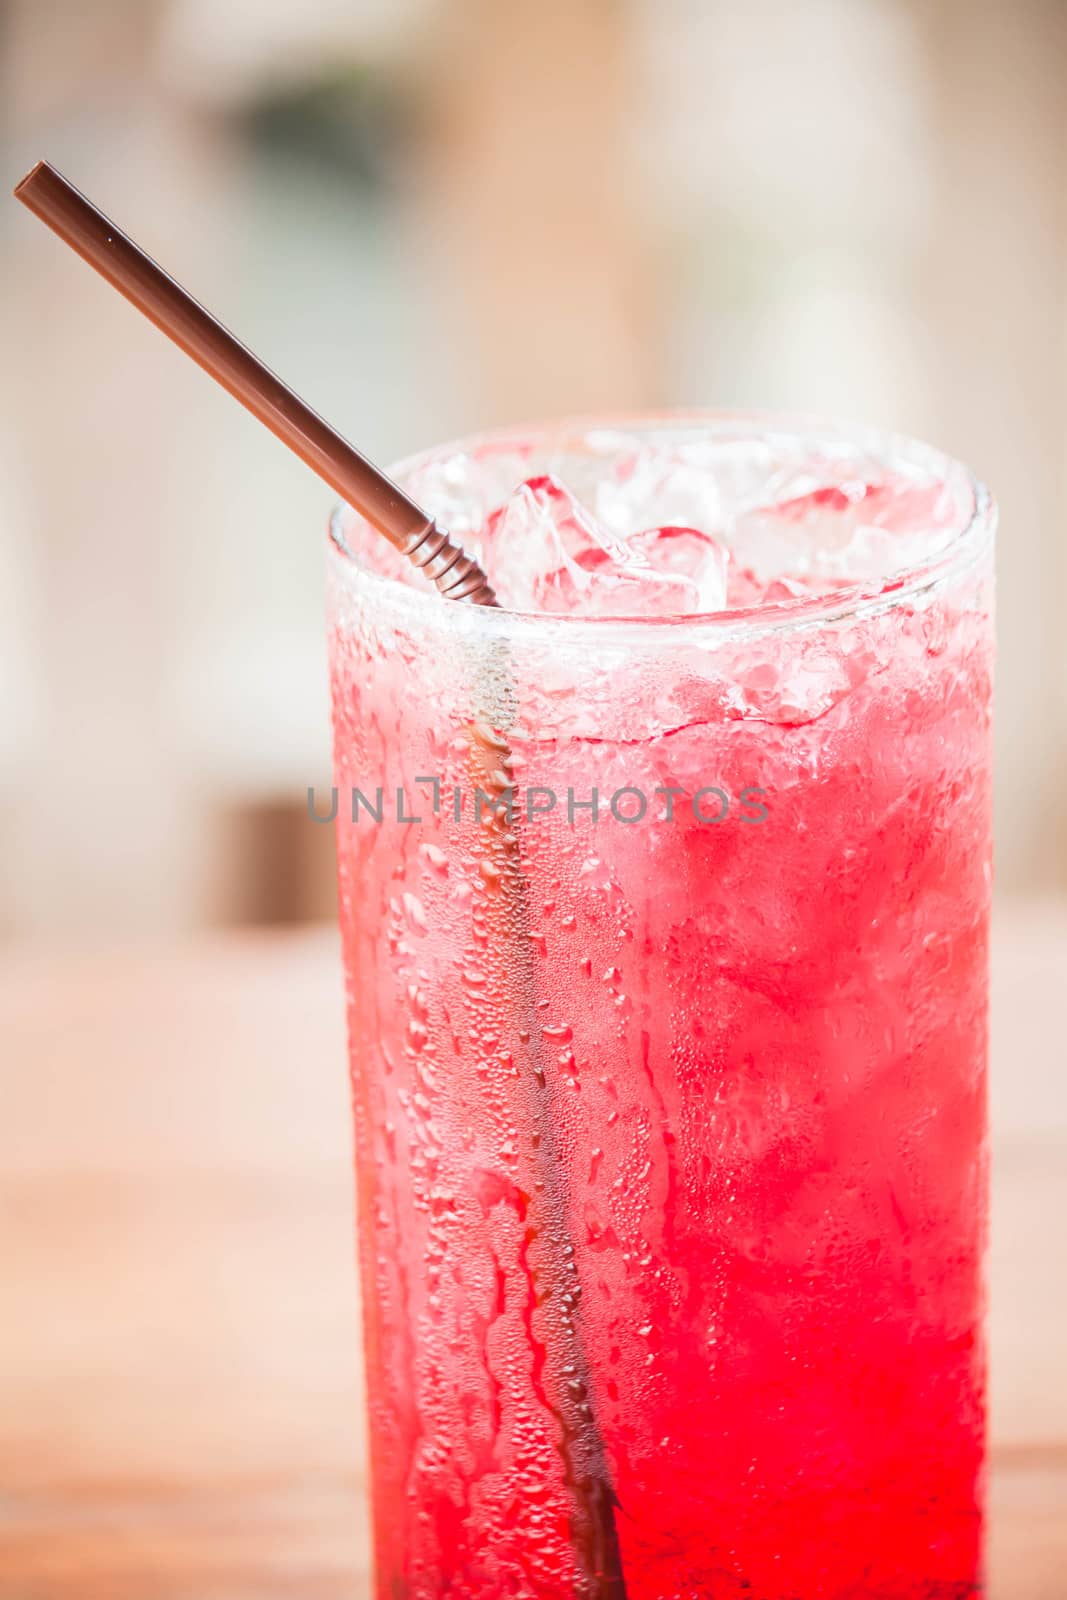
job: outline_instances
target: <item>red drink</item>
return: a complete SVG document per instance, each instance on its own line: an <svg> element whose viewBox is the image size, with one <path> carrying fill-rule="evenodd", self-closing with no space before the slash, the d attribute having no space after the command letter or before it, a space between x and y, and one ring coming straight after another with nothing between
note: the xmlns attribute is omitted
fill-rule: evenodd
<svg viewBox="0 0 1067 1600"><path fill-rule="evenodd" d="M659 493L670 524L712 484L719 510L691 520L729 547L727 612L708 617L515 616L456 607L417 592L350 517L334 529L380 571L331 555L333 673L343 938L349 984L377 1573L381 1599L597 1596L601 1600L967 1600L980 1594L984 1386L982 1263L986 1231L986 957L989 886L990 504L960 468L900 441L699 418L583 438L492 441L415 462L404 481L469 542L487 523L486 566L514 526L489 514L519 481L557 471L625 544ZM615 567L568 545L546 604L610 610ZM702 559L697 538L672 542L667 563L688 576ZM501 816L504 783L515 789L512 826Z"/></svg>

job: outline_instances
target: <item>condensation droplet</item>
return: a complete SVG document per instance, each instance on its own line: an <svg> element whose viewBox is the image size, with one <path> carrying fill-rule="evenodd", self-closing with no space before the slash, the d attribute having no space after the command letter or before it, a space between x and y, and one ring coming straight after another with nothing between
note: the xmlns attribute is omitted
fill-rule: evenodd
<svg viewBox="0 0 1067 1600"><path fill-rule="evenodd" d="M420 848L426 860L434 870L442 875L448 875L448 860L444 853L438 846L428 843L423 843Z"/></svg>
<svg viewBox="0 0 1067 1600"><path fill-rule="evenodd" d="M422 902L413 893L405 892L403 896L403 903L408 922L413 931L419 934L425 934L428 930L428 922Z"/></svg>

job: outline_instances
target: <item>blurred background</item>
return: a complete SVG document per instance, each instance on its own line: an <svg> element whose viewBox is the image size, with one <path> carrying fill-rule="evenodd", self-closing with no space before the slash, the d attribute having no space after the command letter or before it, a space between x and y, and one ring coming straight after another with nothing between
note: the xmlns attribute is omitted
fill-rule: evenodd
<svg viewBox="0 0 1067 1600"><path fill-rule="evenodd" d="M1067 502L1067 120L1062 93L1067 8L1047 0L400 0L2 0L3 166L8 184L47 153L333 420L382 461L468 429L561 412L693 404L776 406L841 413L927 437L972 462L1000 497L999 888L1010 893L1067 889L1067 647L1062 622ZM321 549L329 492L24 212L2 204L4 411L0 463L0 938L92 941L329 915L333 895L331 838L304 822L306 786L329 781Z"/></svg>
<svg viewBox="0 0 1067 1600"><path fill-rule="evenodd" d="M990 1600L1062 1600L1067 1548L1067 1303L1058 1233L1067 1205L1067 1109L1057 1000L1067 977L1067 98L1067 5L1044 0L0 0L0 164L8 188L42 155L70 175L328 417L383 463L463 431L561 413L687 405L779 407L843 414L925 437L971 462L999 496L998 914L994 922L993 1533ZM322 578L329 491L19 206L0 200L0 1051L5 1109L0 1178L0 1451L4 1469L0 1586L2 1600L328 1600L367 1592L352 1194L331 831L307 823L306 787L330 783Z"/></svg>

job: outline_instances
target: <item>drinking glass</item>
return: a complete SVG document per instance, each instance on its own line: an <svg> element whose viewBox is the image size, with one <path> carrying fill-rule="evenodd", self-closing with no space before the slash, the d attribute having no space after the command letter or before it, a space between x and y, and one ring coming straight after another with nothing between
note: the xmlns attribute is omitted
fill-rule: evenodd
<svg viewBox="0 0 1067 1600"><path fill-rule="evenodd" d="M341 921L348 1000L377 1582L379 1600L594 1596L601 1600L960 1600L980 1594L985 1371L983 1265L987 1223L986 1016L990 851L991 499L960 465L897 436L786 419L693 415L547 427L448 445L394 469L454 533L475 543L486 514L519 480L552 468L584 495L655 446L743 496L759 547L789 531L789 510L760 522L783 448L833 471L839 511L863 474L902 483L903 529L873 523L840 552L816 498L787 561L838 576L820 586L784 580L752 608L689 617L550 616L471 608L420 590L352 511L335 514L328 558Z"/></svg>

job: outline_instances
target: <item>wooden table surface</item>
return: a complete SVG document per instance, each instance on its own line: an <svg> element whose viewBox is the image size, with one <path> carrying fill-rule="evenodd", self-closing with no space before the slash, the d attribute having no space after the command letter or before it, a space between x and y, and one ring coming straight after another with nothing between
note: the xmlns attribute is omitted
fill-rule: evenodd
<svg viewBox="0 0 1067 1600"><path fill-rule="evenodd" d="M0 1158L0 1595L5 1600L218 1600L362 1598L369 1590L357 1304L353 1264L348 1106L336 940L325 932L207 938L187 948L107 954L8 953L0 980L0 1044L4 1097ZM996 1195L993 1259L993 1432L991 1600L1063 1600L1067 1592L1067 1311L1061 1240L1067 1208L1067 1092L1060 1001L1067 979L1067 908L1008 906L997 915L994 968Z"/></svg>

